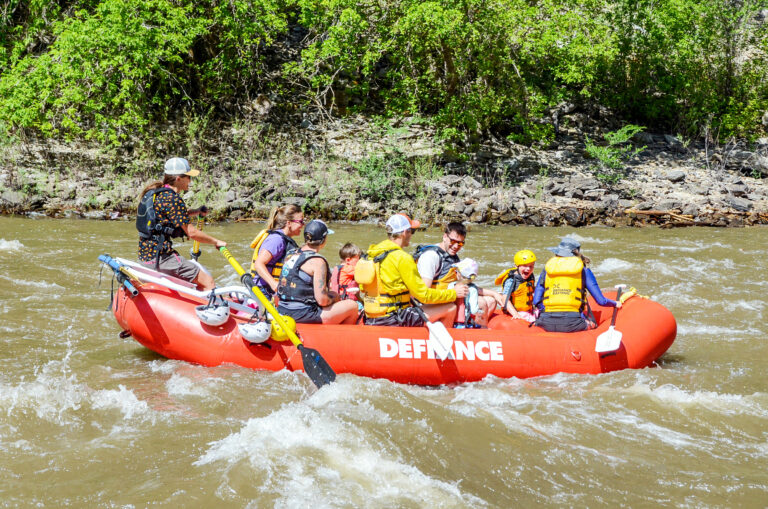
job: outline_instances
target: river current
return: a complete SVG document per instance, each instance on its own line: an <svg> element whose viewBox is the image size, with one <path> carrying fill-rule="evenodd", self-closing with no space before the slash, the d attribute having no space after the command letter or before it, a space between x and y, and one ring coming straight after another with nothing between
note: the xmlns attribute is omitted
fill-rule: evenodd
<svg viewBox="0 0 768 509"><path fill-rule="evenodd" d="M561 374L524 380L489 378L477 383L432 389L346 375L318 391L303 373L254 371L230 365L209 368L161 358L129 338L119 339L120 329L108 308L112 273L101 269L98 254L135 258L137 234L131 222L39 219L0 217L0 505L4 507L405 507L768 507L768 352L765 320L768 288L768 229L717 229L472 227L461 255L480 261L480 285L490 286L518 249L531 248L538 256L537 274L562 235L578 238L603 289L624 282L669 308L678 321L678 337L657 367L595 375ZM364 224L330 224L335 231L323 253L335 264L339 246L350 240L364 247L385 237L382 226ZM244 264L251 258L248 245L262 224L211 224L205 229L229 242L232 253ZM238 281L227 262L209 246L204 246L202 259L221 285ZM414 235L414 242L437 242L441 233L435 228ZM190 241L178 247L187 254Z"/></svg>

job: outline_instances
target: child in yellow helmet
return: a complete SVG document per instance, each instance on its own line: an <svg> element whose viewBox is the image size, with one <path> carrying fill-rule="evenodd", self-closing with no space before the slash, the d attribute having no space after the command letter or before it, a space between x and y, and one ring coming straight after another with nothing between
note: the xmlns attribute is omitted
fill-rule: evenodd
<svg viewBox="0 0 768 509"><path fill-rule="evenodd" d="M502 272L496 279L495 283L502 286L505 298L502 310L516 319L521 319L531 322L536 320L539 311L533 306L533 297L535 286L534 268L536 257L532 251L526 249L516 252L513 259L515 266Z"/></svg>

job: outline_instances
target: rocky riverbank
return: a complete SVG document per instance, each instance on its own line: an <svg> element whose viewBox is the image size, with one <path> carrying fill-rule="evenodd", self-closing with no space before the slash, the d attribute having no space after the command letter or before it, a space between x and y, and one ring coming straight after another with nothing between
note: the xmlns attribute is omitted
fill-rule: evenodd
<svg viewBox="0 0 768 509"><path fill-rule="evenodd" d="M457 219L476 223L580 226L591 225L741 226L768 223L768 138L749 146L742 143L688 143L668 134L639 133L632 142L645 148L614 178L605 178L585 150L586 139L599 140L612 124L604 113L573 110L559 118L560 129L554 141L545 147L529 147L494 139L483 140L469 156L457 156L450 148L435 141L435 132L411 118L382 125L360 118L319 124L306 117L292 126L275 127L256 119L246 127L230 125L192 138L171 130L165 140L150 148L128 144L110 151L80 143L38 142L15 143L0 149L0 212L7 214L44 214L54 217L121 218L135 214L137 194L148 182L161 176L162 164L167 155L184 155L203 172L185 198L191 207L205 203L212 211L212 220L263 220L274 205L287 202L302 204L309 214L335 220L381 220L392 212L406 210L431 223Z"/></svg>

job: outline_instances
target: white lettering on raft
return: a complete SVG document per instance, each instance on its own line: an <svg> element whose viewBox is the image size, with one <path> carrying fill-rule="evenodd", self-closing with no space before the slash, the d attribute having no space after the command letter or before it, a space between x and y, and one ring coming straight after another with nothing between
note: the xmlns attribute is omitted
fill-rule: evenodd
<svg viewBox="0 0 768 509"><path fill-rule="evenodd" d="M420 358L435 359L435 353L430 341L425 339L417 339L401 338L395 339L379 337L380 358L422 359ZM504 360L502 345L501 341L462 341L456 340L449 358L460 360L500 361Z"/></svg>

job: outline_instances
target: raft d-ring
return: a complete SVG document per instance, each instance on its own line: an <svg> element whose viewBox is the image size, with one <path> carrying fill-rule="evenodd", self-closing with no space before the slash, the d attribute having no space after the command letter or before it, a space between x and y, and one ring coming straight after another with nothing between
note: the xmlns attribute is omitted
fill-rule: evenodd
<svg viewBox="0 0 768 509"><path fill-rule="evenodd" d="M131 332L127 330L124 330L119 333L119 337L122 339L125 339L131 336L132 334Z"/></svg>
<svg viewBox="0 0 768 509"><path fill-rule="evenodd" d="M579 351L573 350L571 352L572 357L577 361L580 361L581 359L581 354Z"/></svg>

